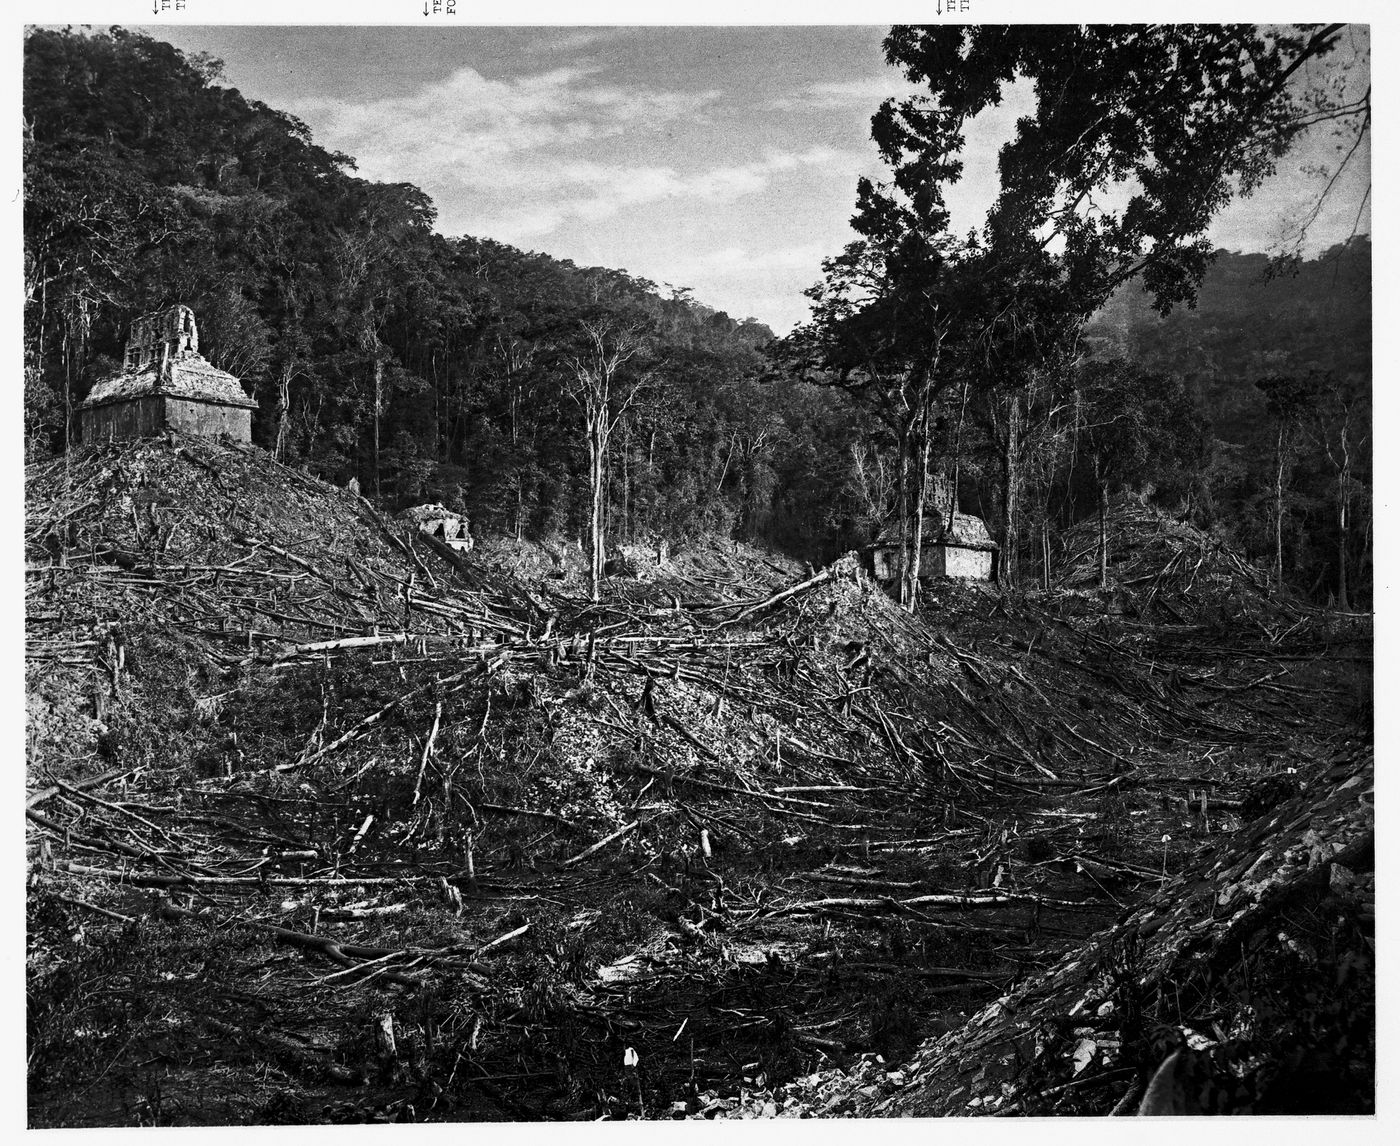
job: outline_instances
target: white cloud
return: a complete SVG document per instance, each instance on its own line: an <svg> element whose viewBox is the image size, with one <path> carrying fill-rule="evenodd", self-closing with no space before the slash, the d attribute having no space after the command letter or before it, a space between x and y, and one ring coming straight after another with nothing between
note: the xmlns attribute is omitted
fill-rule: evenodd
<svg viewBox="0 0 1400 1146"><path fill-rule="evenodd" d="M795 271L810 272L814 279L818 274L822 260L834 252L828 244L811 243L768 250L759 250L733 245L693 255L667 259L668 272L682 282L702 278L706 280L743 279L773 275L785 275Z"/></svg>
<svg viewBox="0 0 1400 1146"><path fill-rule="evenodd" d="M319 143L354 156L365 179L416 183L435 198L443 233L476 235L567 254L572 244L584 261L623 265L660 280L693 285L699 294L741 313L771 314L790 323L806 308L799 292L819 276L821 259L839 248L841 239L818 242L810 226L774 200L809 211L815 188L837 181L844 187L873 158L863 142L839 134L828 144L758 100L740 108L738 92L680 90L655 77L623 83L598 66L573 62L524 74L489 75L468 66L415 91L353 101L305 100L291 109L311 126ZM809 84L793 106L859 109L900 91L902 81L892 74L869 82ZM757 231L735 222L751 204L764 223ZM837 230L843 230L844 207L838 213ZM792 295L786 310L777 300Z"/></svg>
<svg viewBox="0 0 1400 1146"><path fill-rule="evenodd" d="M793 95L778 97L769 102L772 108L784 110L825 110L850 107L857 108L869 107L871 114L884 99L891 97L906 97L917 93L919 89L910 84L894 71L847 81L817 82L806 85Z"/></svg>
<svg viewBox="0 0 1400 1146"><path fill-rule="evenodd" d="M598 44L611 42L633 35L637 29L630 27L580 27L562 30L555 34L533 39L524 50L530 54L546 54L572 52L593 47Z"/></svg>
<svg viewBox="0 0 1400 1146"><path fill-rule="evenodd" d="M688 173L677 172L673 167L612 165L583 161L562 164L553 172L560 183L591 188L601 200L627 205L673 198L695 198L710 202L726 202L765 189L774 176L804 168L827 166L841 158L841 153L827 147L813 147L801 152L771 152L762 159L742 164L712 167Z"/></svg>
<svg viewBox="0 0 1400 1146"><path fill-rule="evenodd" d="M719 91L684 92L600 82L593 68L565 67L506 79L489 78L467 67L412 94L354 103L318 99L301 101L293 110L314 127L318 140L356 157L361 174L370 179L429 182L455 176L499 186L513 185L508 171L502 179L501 166L525 156L586 145L633 131L652 130L683 119L690 120L720 97Z"/></svg>
<svg viewBox="0 0 1400 1146"><path fill-rule="evenodd" d="M784 174L851 163L849 155L828 147L770 151L753 160L692 167L628 161L632 155L652 153L641 141L695 122L722 94L716 91L687 92L605 82L594 67L561 67L526 75L493 80L468 67L411 94L360 102L304 101L296 109L326 145L357 157L360 175L373 180L417 182L437 199L447 232L466 229L516 243L537 240L569 221L598 222L643 205L681 199L719 205L761 192Z"/></svg>
<svg viewBox="0 0 1400 1146"><path fill-rule="evenodd" d="M747 163L680 171L673 167L612 164L580 159L555 163L533 162L476 173L463 169L454 175L455 180L469 189L499 191L515 189L518 193L492 210L489 204L477 203L478 210L485 206L484 219L480 215L472 225L508 242L526 242L547 234L569 221L599 222L640 206L670 201L722 204L765 191L776 178L806 169L839 166L853 162L847 153L824 147L814 147L798 152L773 152Z"/></svg>

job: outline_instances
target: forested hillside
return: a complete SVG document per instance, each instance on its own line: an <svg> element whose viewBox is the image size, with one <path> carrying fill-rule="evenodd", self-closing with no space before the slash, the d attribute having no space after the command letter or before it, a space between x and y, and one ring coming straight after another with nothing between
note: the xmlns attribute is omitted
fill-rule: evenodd
<svg viewBox="0 0 1400 1146"><path fill-rule="evenodd" d="M761 378L770 331L616 270L583 267L482 239L436 235L433 204L414 186L357 179L353 158L320 149L298 120L220 86L218 61L191 57L140 34L36 30L25 41L26 439L30 458L63 448L74 432L73 405L118 362L131 318L177 301L194 308L209 358L242 378L260 403L254 438L284 460L341 484L355 476L366 493L395 505L432 498L465 510L485 530L578 537L587 511L587 452L581 408L570 392L592 328L637 344L614 389L628 400L609 451L609 533L618 540L714 531L774 541L804 551L842 540L845 457L859 428L834 395Z"/></svg>
<svg viewBox="0 0 1400 1146"><path fill-rule="evenodd" d="M25 45L25 430L31 460L62 449L74 434L73 406L117 363L131 318L178 301L194 307L210 359L242 378L260 404L253 435L280 460L342 485L351 479L388 507L433 499L469 513L478 531L582 541L591 528L591 454L599 454L599 512L610 543L676 541L709 533L762 542L821 563L908 516L900 499L910 433L828 354L817 370L802 330L778 343L759 320L734 320L677 289L472 237L436 235L434 205L417 187L358 179L353 158L317 147L304 123L220 85L220 63L120 29L108 33L32 30ZM1120 289L1087 329L1073 358L977 323L998 307L996 271L964 256L962 333L947 333L940 378L927 396L927 468L956 484L964 509L985 516L1002 545L1006 582L1048 580L1068 529L1120 493L1146 494L1242 548L1312 599L1369 600L1369 242L1363 239L1268 279L1265 256L1216 254L1193 307L1178 305L1163 319L1134 282ZM587 381L617 353L605 403L613 429L601 448L587 433ZM1270 400L1258 381L1298 394Z"/></svg>
<svg viewBox="0 0 1400 1146"><path fill-rule="evenodd" d="M1235 541L1254 554L1272 556L1275 483L1284 462L1284 572L1296 587L1324 596L1335 582L1339 547L1338 497L1347 496L1358 523L1345 541L1348 565L1358 573L1361 600L1370 596L1371 261L1370 238L1361 236L1314 259L1280 268L1264 255L1219 251L1203 281L1196 306L1160 316L1145 293L1133 287L1122 289L1086 329L1085 340L1097 355L1132 359L1156 370L1179 372L1191 385L1209 419L1214 443L1211 466L1202 476L1202 492L1209 500L1204 515L1229 524ZM1280 383L1297 391L1292 409L1269 401ZM1350 472L1342 479L1343 444L1351 448Z"/></svg>

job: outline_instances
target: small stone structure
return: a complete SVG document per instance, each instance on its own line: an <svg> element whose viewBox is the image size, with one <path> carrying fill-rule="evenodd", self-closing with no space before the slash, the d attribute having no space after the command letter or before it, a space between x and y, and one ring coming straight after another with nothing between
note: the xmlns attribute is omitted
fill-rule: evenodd
<svg viewBox="0 0 1400 1146"><path fill-rule="evenodd" d="M92 443L157 435L167 429L208 436L226 434L235 441L251 441L251 414L258 404L247 395L236 377L213 366L198 353L198 334L192 309L178 305L134 320L127 345L122 373L100 380L78 408L82 440Z"/></svg>
<svg viewBox="0 0 1400 1146"><path fill-rule="evenodd" d="M470 552L474 544L469 532L467 519L436 503L430 503L409 508L400 514L401 519L413 523L420 532L444 543L458 552Z"/></svg>
<svg viewBox="0 0 1400 1146"><path fill-rule="evenodd" d="M999 548L981 518L956 512L949 527L945 528L929 548L924 559L930 564L930 575L971 580L990 581L995 580L995 556Z"/></svg>
<svg viewBox="0 0 1400 1146"><path fill-rule="evenodd" d="M920 581L928 581L938 578L990 581L995 580L995 558L998 548L982 519L956 511L949 527L943 527L940 514L934 512L926 524L920 564ZM898 529L885 529L873 544L862 550L866 566L876 580L884 584L897 584L902 570L902 556Z"/></svg>

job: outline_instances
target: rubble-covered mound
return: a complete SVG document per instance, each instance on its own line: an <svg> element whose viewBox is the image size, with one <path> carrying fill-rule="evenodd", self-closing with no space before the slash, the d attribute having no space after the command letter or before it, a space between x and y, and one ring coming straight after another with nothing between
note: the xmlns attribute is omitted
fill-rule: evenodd
<svg viewBox="0 0 1400 1146"><path fill-rule="evenodd" d="M1238 554L1227 542L1194 525L1128 496L1113 500L1106 518L1107 578L1117 609L1122 615L1167 623L1213 623L1230 624L1304 611L1289 591L1281 595L1270 585L1267 573ZM1100 585L1100 542L1098 518L1091 515L1065 532L1053 574L1056 590L1094 592Z"/></svg>
<svg viewBox="0 0 1400 1146"><path fill-rule="evenodd" d="M703 536L675 543L660 539L649 544L625 543L614 546L606 562L604 582L610 599L636 606L683 607L692 612L740 599L764 596L804 576L802 566L791 558L726 538ZM505 574L567 600L583 603L588 597L588 557L580 539L553 535L536 541L509 537L485 537L474 555L473 569L494 576Z"/></svg>
<svg viewBox="0 0 1400 1146"><path fill-rule="evenodd" d="M26 472L26 661L30 677L29 746L31 765L71 775L103 766L122 737L130 748L208 716L249 665L353 647L381 647L412 635L420 642L463 646L526 630L535 612L527 596L514 593L509 603L461 585L442 591L451 571L431 568L408 541L361 497L279 464L261 449L172 434L153 440L80 448ZM150 753L169 755L169 745L145 744Z"/></svg>
<svg viewBox="0 0 1400 1146"><path fill-rule="evenodd" d="M1310 619L1282 634L1242 630L1222 657L1194 630L1162 637L951 581L930 592L917 616L902 610L847 557L818 573L729 541L626 550L594 603L572 554L549 544L486 538L468 555L386 522L364 499L280 466L260 450L175 438L77 452L28 475L30 1114L35 1125L741 1116L842 1111L867 1098L842 1086L864 1064L892 1063L1046 969L1190 861L1200 845L1235 837L1249 808L1294 798L1296 779L1361 717L1362 659Z"/></svg>
<svg viewBox="0 0 1400 1146"><path fill-rule="evenodd" d="M859 1115L1135 1114L1156 1067L1179 1049L1185 1062L1173 1101L1153 1113L1358 1114L1375 1110L1375 996L1374 755L1369 745L1353 742L1306 770L1297 794L1192 856L1189 866L1119 922L1053 967L982 1009L961 1028L923 1047L913 1060L892 1070L868 1064L841 1086ZM1209 816L1209 800L1202 796L1201 815Z"/></svg>

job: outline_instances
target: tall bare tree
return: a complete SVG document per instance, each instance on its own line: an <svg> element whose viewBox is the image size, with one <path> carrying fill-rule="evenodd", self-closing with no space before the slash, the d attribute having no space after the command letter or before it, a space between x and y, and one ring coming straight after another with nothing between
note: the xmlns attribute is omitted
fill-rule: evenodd
<svg viewBox="0 0 1400 1146"><path fill-rule="evenodd" d="M1345 611L1351 608L1348 578L1348 558L1351 524L1351 505L1357 493L1356 466L1358 452L1368 443L1368 388L1357 378L1327 374L1317 382L1319 395L1315 417L1314 436L1333 467L1337 534L1337 606Z"/></svg>
<svg viewBox="0 0 1400 1146"><path fill-rule="evenodd" d="M1275 442L1271 519L1274 546L1273 577L1275 588L1281 592L1284 581L1284 549L1283 538L1288 491L1304 421L1317 407L1320 385L1316 377L1279 374L1259 379L1254 385L1264 394L1267 412L1274 424Z"/></svg>
<svg viewBox="0 0 1400 1146"><path fill-rule="evenodd" d="M620 369L642 349L645 340L642 327L609 317L581 321L582 349L567 360L572 374L566 381L567 392L582 410L589 460L590 502L589 531L589 586L591 600L598 601L605 557L604 524L608 451L612 434L638 393L640 379L623 377Z"/></svg>

